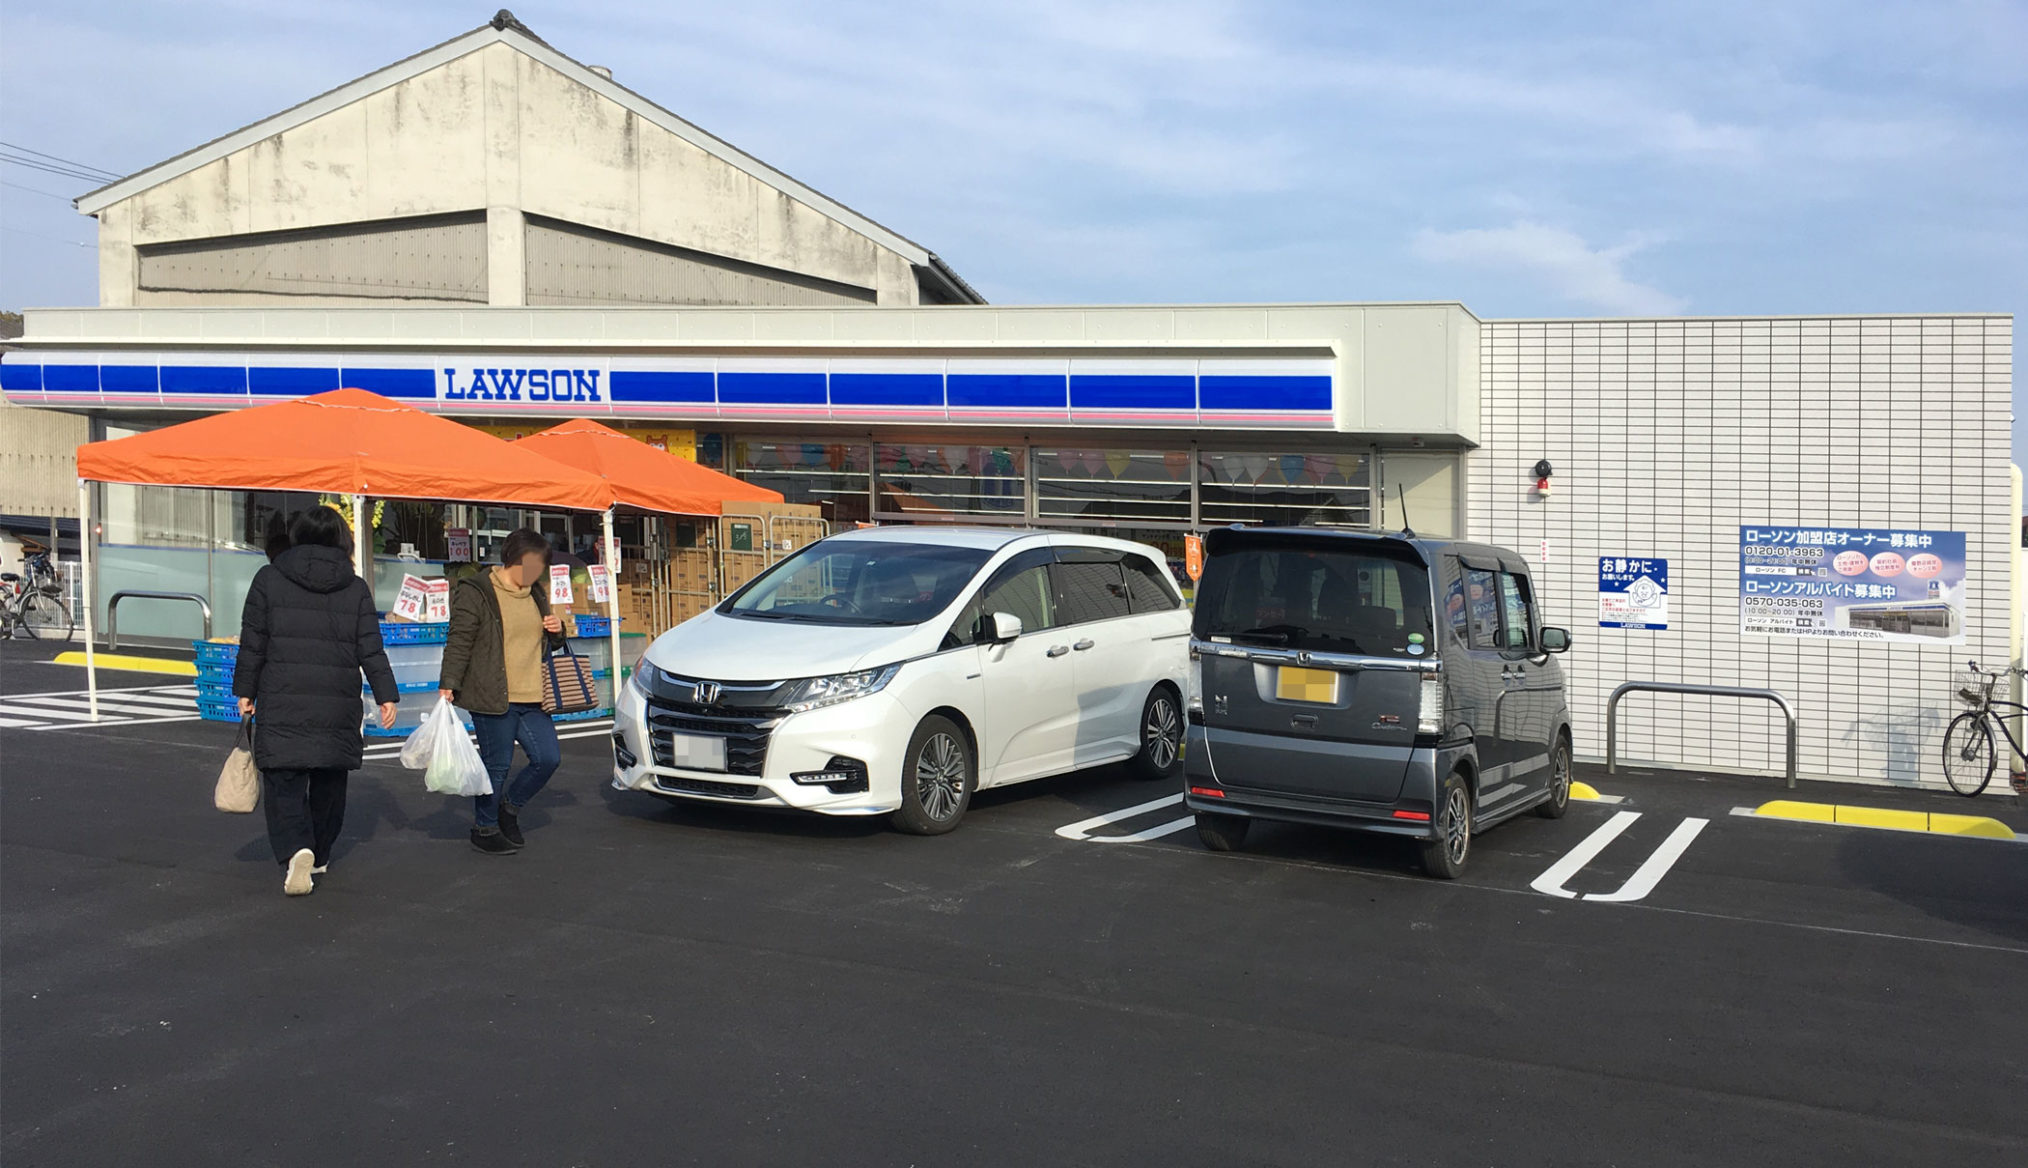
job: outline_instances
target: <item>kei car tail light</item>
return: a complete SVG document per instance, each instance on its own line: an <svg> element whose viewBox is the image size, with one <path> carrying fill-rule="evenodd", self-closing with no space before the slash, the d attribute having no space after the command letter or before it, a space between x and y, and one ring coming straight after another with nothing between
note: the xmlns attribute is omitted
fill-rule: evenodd
<svg viewBox="0 0 2028 1168"><path fill-rule="evenodd" d="M1446 701L1444 680L1440 674L1431 673L1423 675L1420 688L1417 733L1423 735L1439 735L1443 734L1446 711Z"/></svg>

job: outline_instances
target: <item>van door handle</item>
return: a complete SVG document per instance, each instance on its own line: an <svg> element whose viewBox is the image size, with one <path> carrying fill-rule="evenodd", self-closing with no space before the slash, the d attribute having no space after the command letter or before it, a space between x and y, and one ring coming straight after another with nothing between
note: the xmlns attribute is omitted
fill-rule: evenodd
<svg viewBox="0 0 2028 1168"><path fill-rule="evenodd" d="M1094 646L1095 642L1089 639L1085 639L1077 642L1073 645L1074 650L1081 651L1089 650Z"/></svg>
<svg viewBox="0 0 2028 1168"><path fill-rule="evenodd" d="M1065 646L1060 645L1049 648L1046 653L1046 657L1053 658L1062 656L1066 654L1071 650Z"/></svg>

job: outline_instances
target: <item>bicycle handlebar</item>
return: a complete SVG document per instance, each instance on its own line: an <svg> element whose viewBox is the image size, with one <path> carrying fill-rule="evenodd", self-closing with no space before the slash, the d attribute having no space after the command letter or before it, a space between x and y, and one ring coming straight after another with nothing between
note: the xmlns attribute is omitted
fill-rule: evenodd
<svg viewBox="0 0 2028 1168"><path fill-rule="evenodd" d="M2018 675L2028 677L2028 668L2009 666L1996 670L1981 669L1976 661L1972 660L1967 663L1969 671L1980 675L1997 678Z"/></svg>

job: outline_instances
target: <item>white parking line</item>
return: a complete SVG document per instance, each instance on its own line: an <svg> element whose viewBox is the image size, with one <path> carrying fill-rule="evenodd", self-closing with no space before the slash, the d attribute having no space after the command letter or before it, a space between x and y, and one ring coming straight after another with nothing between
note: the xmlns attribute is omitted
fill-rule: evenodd
<svg viewBox="0 0 2028 1168"><path fill-rule="evenodd" d="M82 690L0 695L0 727L33 731L190 721L198 719L195 687L187 685L101 689L99 693L100 718L95 722L90 715L89 692Z"/></svg>
<svg viewBox="0 0 2028 1168"><path fill-rule="evenodd" d="M1108 843L1143 842L1174 833L1192 825L1195 817L1187 817L1158 825L1133 834L1114 836L1092 836L1087 833L1092 829L1152 812L1181 802L1183 797L1180 793L1090 818L1055 829L1058 836L1075 841Z"/></svg>
<svg viewBox="0 0 2028 1168"><path fill-rule="evenodd" d="M1687 850L1708 823L1706 819L1690 817L1684 819L1619 888L1613 892L1584 894L1581 899L1592 902L1628 903L1646 898ZM1608 820L1532 882L1530 887L1540 893L1566 899L1580 899L1580 895L1565 888L1567 881L1590 863L1641 816L1640 812L1620 811Z"/></svg>
<svg viewBox="0 0 2028 1168"><path fill-rule="evenodd" d="M566 723L567 729L560 729L556 735L559 740L609 736L612 729L612 722L603 720L587 723ZM377 742L365 748L364 755L367 760L397 758L406 740Z"/></svg>

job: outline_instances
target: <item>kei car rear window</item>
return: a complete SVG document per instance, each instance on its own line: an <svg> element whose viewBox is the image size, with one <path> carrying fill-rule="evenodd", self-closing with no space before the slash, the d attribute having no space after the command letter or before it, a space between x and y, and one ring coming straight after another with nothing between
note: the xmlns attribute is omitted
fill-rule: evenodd
<svg viewBox="0 0 2028 1168"><path fill-rule="evenodd" d="M1432 632L1427 571L1421 563L1383 552L1294 544L1245 546L1211 557L1198 591L1194 633L1200 638L1319 651L1391 656L1426 653Z"/></svg>

